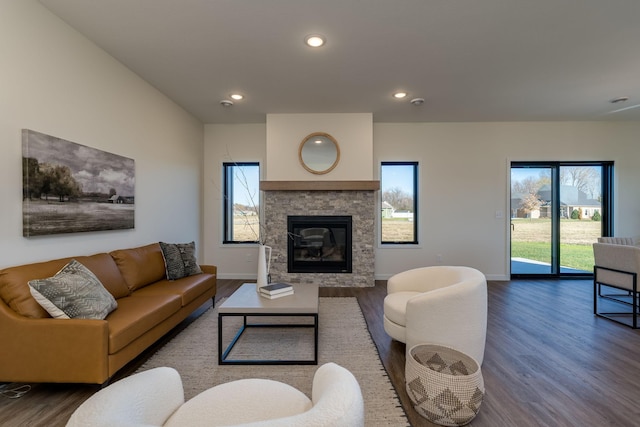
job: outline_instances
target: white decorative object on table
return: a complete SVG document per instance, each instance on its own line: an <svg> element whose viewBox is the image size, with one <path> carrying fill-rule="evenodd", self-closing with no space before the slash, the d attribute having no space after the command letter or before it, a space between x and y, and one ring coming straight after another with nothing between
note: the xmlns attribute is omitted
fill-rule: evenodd
<svg viewBox="0 0 640 427"><path fill-rule="evenodd" d="M260 293L260 288L269 284L269 280L268 277L270 269L270 264L272 249L272 247L265 245L261 244L258 248L259 251L258 256L258 263L257 280L256 291ZM267 247L269 252L267 258L266 251Z"/></svg>

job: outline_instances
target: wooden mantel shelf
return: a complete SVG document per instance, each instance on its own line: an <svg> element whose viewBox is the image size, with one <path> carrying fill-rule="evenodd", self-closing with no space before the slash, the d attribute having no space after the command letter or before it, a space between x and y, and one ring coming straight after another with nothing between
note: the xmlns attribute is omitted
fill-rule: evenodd
<svg viewBox="0 0 640 427"><path fill-rule="evenodd" d="M260 181L260 190L265 191L375 191L380 189L380 181Z"/></svg>

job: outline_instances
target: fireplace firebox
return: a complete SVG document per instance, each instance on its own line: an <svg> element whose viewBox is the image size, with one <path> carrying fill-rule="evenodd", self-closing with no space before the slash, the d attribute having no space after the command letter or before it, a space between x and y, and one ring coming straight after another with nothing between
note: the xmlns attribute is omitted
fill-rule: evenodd
<svg viewBox="0 0 640 427"><path fill-rule="evenodd" d="M288 273L352 273L352 216L287 216L288 234L287 255Z"/></svg>

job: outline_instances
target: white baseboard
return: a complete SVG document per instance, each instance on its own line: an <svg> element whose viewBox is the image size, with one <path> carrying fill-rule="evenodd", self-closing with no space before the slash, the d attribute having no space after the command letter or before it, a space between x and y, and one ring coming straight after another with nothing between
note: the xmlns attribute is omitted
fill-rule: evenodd
<svg viewBox="0 0 640 427"><path fill-rule="evenodd" d="M486 279L492 281L509 281L510 279L509 275L499 274L494 274L490 275L485 275Z"/></svg>
<svg viewBox="0 0 640 427"><path fill-rule="evenodd" d="M221 279L240 280L246 280L250 282L256 282L256 275L247 274L239 273L226 273L224 274L218 274L217 278ZM499 274L492 274L488 275L485 275L487 280L494 281L509 281L510 279L509 275ZM373 278L376 280L387 280L394 275L392 274L378 274Z"/></svg>
<svg viewBox="0 0 640 427"><path fill-rule="evenodd" d="M243 273L227 273L223 274L217 274L217 278L220 279L241 280L245 280L255 282L257 279L257 277L254 273L254 275Z"/></svg>

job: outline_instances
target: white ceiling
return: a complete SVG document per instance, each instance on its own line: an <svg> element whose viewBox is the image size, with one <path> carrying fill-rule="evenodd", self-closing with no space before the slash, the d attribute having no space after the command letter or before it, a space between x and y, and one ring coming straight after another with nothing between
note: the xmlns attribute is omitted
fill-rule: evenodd
<svg viewBox="0 0 640 427"><path fill-rule="evenodd" d="M194 0L39 0L47 8L205 123L265 123L266 113L373 113L374 122L550 121L561 120L640 120L640 93L640 0ZM319 32L327 37L326 46L313 50L303 45L304 36ZM226 109L218 103L232 92L244 93L245 99ZM392 92L402 89L410 93L406 100L392 99ZM610 98L629 96L626 103L610 104ZM422 106L413 106L408 100L418 97L426 99Z"/></svg>

